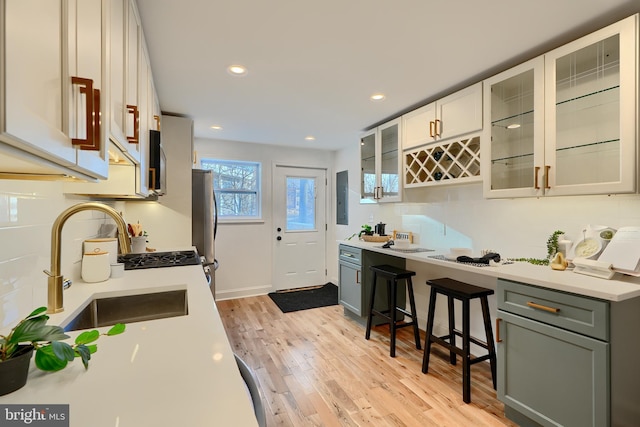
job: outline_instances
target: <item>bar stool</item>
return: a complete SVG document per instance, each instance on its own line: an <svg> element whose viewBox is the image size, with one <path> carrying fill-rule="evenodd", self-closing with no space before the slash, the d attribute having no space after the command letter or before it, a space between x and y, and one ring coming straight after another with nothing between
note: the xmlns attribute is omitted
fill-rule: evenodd
<svg viewBox="0 0 640 427"><path fill-rule="evenodd" d="M365 338L369 341L373 316L377 315L387 319L390 326L390 356L395 358L396 330L404 327L413 326L416 348L421 349L415 302L411 277L415 275L415 272L396 267L389 265L378 265L369 267L374 274ZM387 310L377 311L374 307L376 288L376 284L378 277L386 279L387 285ZM410 312L403 307L398 307L396 302L397 286L399 280L406 280L406 282L410 305ZM411 322L403 322L404 319L398 320L397 315L398 311L404 315L411 318Z"/></svg>
<svg viewBox="0 0 640 427"><path fill-rule="evenodd" d="M487 296L493 294L493 290L469 284L448 278L433 279L426 282L431 287L423 361L422 372L427 373L428 369L431 344L436 343L442 345L450 351L450 361L451 365L456 365L456 355L461 355L463 364L463 402L470 403L470 366L481 361L490 360L493 388L496 389L496 354ZM434 318L437 293L447 296L448 302L448 320L449 334L441 337L433 335ZM480 298L486 337L486 343L470 335L470 300ZM454 298L462 301L463 312L462 314L462 331L455 328ZM487 349L488 354L471 359L470 348L471 342ZM456 336L462 337L462 349L456 345Z"/></svg>

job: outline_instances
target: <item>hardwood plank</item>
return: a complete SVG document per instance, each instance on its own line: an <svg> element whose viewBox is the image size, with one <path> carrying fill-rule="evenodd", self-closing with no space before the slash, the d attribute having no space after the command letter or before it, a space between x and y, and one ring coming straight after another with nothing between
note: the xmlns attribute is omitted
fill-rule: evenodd
<svg viewBox="0 0 640 427"><path fill-rule="evenodd" d="M429 374L421 373L423 351L416 349L410 328L398 330L396 358L389 357L389 326L375 326L370 340L364 340L364 327L345 316L340 305L283 314L267 295L233 300L218 301L217 305L233 350L237 353L254 369L264 396L268 426L452 426L473 425L479 427L517 426L504 417L503 406L492 387L489 364L484 362L472 366L472 402L466 405L462 400L461 362L454 366L449 364L448 353L438 346L432 348Z"/></svg>

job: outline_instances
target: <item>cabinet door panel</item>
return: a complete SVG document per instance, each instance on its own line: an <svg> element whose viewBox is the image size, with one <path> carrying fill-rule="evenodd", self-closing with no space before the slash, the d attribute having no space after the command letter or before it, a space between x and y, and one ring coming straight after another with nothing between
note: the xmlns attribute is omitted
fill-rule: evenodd
<svg viewBox="0 0 640 427"><path fill-rule="evenodd" d="M360 316L362 315L362 298L361 275L360 267L351 264L341 263L339 265L339 299L341 304L353 312Z"/></svg>
<svg viewBox="0 0 640 427"><path fill-rule="evenodd" d="M407 149L435 141L435 134L434 123L436 116L436 103L431 103L406 114L402 116L403 126L403 131L402 148Z"/></svg>
<svg viewBox="0 0 640 427"><path fill-rule="evenodd" d="M438 122L435 130L439 139L446 139L472 132L482 129L482 120L483 114L482 107L482 83L480 82L437 101L437 116Z"/></svg>
<svg viewBox="0 0 640 427"><path fill-rule="evenodd" d="M544 194L541 184L544 156L544 57L539 57L485 80L484 85L484 123L481 160L484 177L484 197L504 197L535 196Z"/></svg>
<svg viewBox="0 0 640 427"><path fill-rule="evenodd" d="M501 323L498 347L498 398L508 406L515 409L535 421L546 426L584 427L589 426L597 427L609 425L609 344L505 312L498 310L498 318Z"/></svg>
<svg viewBox="0 0 640 427"><path fill-rule="evenodd" d="M93 89L100 90L100 108L95 111L103 111L106 104L104 100L102 64L103 32L102 0L77 0L69 4L74 4L76 8L75 12L70 18L70 25L74 25L76 35L73 39L76 54L70 57L69 71L71 75L91 79L93 83ZM101 178L107 178L108 170L105 136L102 125L99 137L100 150L83 150L76 147L77 157L77 165L81 168L92 171ZM85 106L86 96L79 93L79 86L72 86L70 134L78 138L85 138L87 132L85 119L86 111Z"/></svg>
<svg viewBox="0 0 640 427"><path fill-rule="evenodd" d="M545 165L549 167L547 195L612 193L631 192L635 190L635 156L637 111L636 107L637 17L633 16L546 54L547 66L545 98L547 103L545 147Z"/></svg>
<svg viewBox="0 0 640 427"><path fill-rule="evenodd" d="M124 45L125 41L125 0L112 0L108 2L110 7L109 16L109 39L108 44L109 88L109 138L117 144L121 149L126 150L127 146L125 134L125 100L124 96L125 92L124 84L125 62L125 49Z"/></svg>
<svg viewBox="0 0 640 427"><path fill-rule="evenodd" d="M62 66L62 1L44 0L5 1L5 37L4 48L5 86L3 140L10 144L66 166L75 165L75 149L63 131Z"/></svg>

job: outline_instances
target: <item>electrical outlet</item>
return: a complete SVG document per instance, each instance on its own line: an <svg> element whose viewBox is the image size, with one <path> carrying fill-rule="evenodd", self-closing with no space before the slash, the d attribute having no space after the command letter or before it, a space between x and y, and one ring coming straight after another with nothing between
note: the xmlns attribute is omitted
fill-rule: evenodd
<svg viewBox="0 0 640 427"><path fill-rule="evenodd" d="M374 215L372 212L369 216L369 223L373 223L374 221Z"/></svg>

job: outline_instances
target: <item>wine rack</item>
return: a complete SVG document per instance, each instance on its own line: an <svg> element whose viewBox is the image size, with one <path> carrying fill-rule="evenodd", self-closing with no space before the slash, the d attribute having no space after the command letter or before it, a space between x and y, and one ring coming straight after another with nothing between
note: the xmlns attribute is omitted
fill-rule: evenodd
<svg viewBox="0 0 640 427"><path fill-rule="evenodd" d="M473 136L468 138L439 144L432 144L410 151L404 151L404 187L408 188L428 185L449 184L476 181L481 180L480 157L480 136Z"/></svg>

